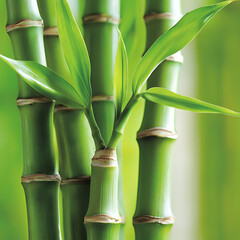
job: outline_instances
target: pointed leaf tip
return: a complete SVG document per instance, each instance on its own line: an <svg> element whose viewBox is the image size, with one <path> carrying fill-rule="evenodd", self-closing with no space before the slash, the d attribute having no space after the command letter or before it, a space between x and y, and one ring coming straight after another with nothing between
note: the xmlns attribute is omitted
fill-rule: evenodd
<svg viewBox="0 0 240 240"><path fill-rule="evenodd" d="M147 100L148 100L155 103L160 104L179 109L184 110L201 113L215 113L233 116L238 117L240 117L240 113L226 108L205 102L197 99L188 97L172 92L169 90L163 88L157 87L153 88L151 88L144 92L140 94L140 96Z"/></svg>
<svg viewBox="0 0 240 240"><path fill-rule="evenodd" d="M57 101L58 102L69 107L76 108L85 108L81 104L81 100L78 94L71 84L70 84L56 73L44 66L35 62L29 61L21 61L8 58L0 54L0 58L5 62L29 84L30 86L43 95Z"/></svg>
<svg viewBox="0 0 240 240"><path fill-rule="evenodd" d="M179 22L170 29L156 40L144 55L137 66L133 79L133 83L132 87L135 94L138 94L149 77L156 67L169 56L174 54L182 49L190 42L194 39L203 28L216 13L232 2L233 1L227 1L216 4L202 7L194 10L186 14L181 18Z"/></svg>

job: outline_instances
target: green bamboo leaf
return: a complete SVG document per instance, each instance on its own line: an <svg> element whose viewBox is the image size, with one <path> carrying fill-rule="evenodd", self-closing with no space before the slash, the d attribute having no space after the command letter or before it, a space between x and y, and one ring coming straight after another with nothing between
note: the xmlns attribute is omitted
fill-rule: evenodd
<svg viewBox="0 0 240 240"><path fill-rule="evenodd" d="M188 13L174 26L164 34L157 39L145 54L140 61L136 69L133 79L133 91L135 94L139 93L144 84L147 80L156 67L165 59L169 56L179 51L186 46L189 42L193 40L202 29L216 13L232 2L233 1L225 1L218 4L202 7L194 10Z"/></svg>
<svg viewBox="0 0 240 240"><path fill-rule="evenodd" d="M116 58L114 70L113 83L114 93L117 117L119 116L122 111L122 110L126 96L127 91L128 73L128 61L126 49L122 36L120 31L118 29L119 35L119 43Z"/></svg>
<svg viewBox="0 0 240 240"><path fill-rule="evenodd" d="M205 102L197 99L184 96L175 93L163 88L157 87L153 88L151 88L146 91L139 94L143 98L152 102L184 110L201 113L217 113L234 116L240 116L240 113L238 112L233 111L226 108Z"/></svg>
<svg viewBox="0 0 240 240"><path fill-rule="evenodd" d="M60 103L69 107L74 108L84 108L81 104L81 100L78 94L74 88L69 83L54 72L46 67L35 62L29 61L20 61L11 59L4 56L0 54L0 58L5 62L19 74L30 86L39 92L43 95L55 100Z"/></svg>
<svg viewBox="0 0 240 240"><path fill-rule="evenodd" d="M65 58L70 70L73 83L73 85L78 92L80 96L82 101L82 105L86 107L90 105L92 93L90 83L90 62L86 46L83 38L79 28L73 16L68 3L67 4L67 0L56 0L57 18L58 30L61 43L64 53Z"/></svg>

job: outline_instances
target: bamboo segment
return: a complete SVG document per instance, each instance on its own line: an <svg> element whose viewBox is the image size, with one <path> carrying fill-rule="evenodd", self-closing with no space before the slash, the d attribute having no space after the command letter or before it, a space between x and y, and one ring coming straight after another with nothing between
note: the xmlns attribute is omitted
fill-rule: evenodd
<svg viewBox="0 0 240 240"><path fill-rule="evenodd" d="M51 101L43 101L40 94L27 85L20 77L19 84L18 102L22 125L23 143L23 171L22 184L25 191L28 217L29 239L39 240L46 239L61 239L59 217L59 203L58 194L60 176L58 174L56 165L53 138L53 113L54 103ZM36 0L8 0L7 5L8 19L7 28L13 47L15 58L23 60L31 60L46 66L44 50L42 20L39 14Z"/></svg>
<svg viewBox="0 0 240 240"><path fill-rule="evenodd" d="M116 150L106 149L97 151L92 159L92 173L90 193L90 197L88 210L85 219L85 225L87 230L87 234L88 240L103 239L119 239L119 230L121 219L119 214L118 205L118 164L117 159Z"/></svg>
<svg viewBox="0 0 240 240"><path fill-rule="evenodd" d="M95 117L106 145L109 141L112 133L115 114L115 108L113 100L113 73L119 37L117 27L120 17L120 5L119 0L87 0L85 7L83 20L84 26L85 38L91 62L91 81L93 92L93 99L92 103ZM112 223L109 219L119 219L118 200L118 166L104 167L95 166L92 160L92 178L90 190L90 198L88 211L85 220L88 239L119 239L119 221ZM109 216L106 222L96 222L90 217L101 214ZM99 192L99 187L104 193Z"/></svg>
<svg viewBox="0 0 240 240"><path fill-rule="evenodd" d="M139 168L139 180L136 210L133 221L137 240L146 239L153 240L158 239L165 240L169 239L170 232L174 219L171 208L171 187L170 183L171 177L171 165L173 149L173 144L177 136L175 132L175 109L148 102L146 102L143 120L141 127L138 133L138 142L140 151ZM175 24L180 17L180 0L175 0L155 1L146 1L145 19L147 31L147 48L162 34ZM176 93L178 80L182 59L180 52L178 55L174 55L165 60L152 74L148 82L147 88L156 86L166 88Z"/></svg>
<svg viewBox="0 0 240 240"><path fill-rule="evenodd" d="M72 109L58 105L55 108L54 120L57 138L59 157L59 169L62 179L61 188L62 192L63 212L63 223L65 239L86 239L86 232L83 221L88 207L90 183L90 162L94 149L94 144L91 136L91 132L87 120L83 111ZM57 33L57 25L55 3L54 1L42 0L38 0L39 8L45 24L44 37L47 60L48 66L62 76L71 81L68 68L66 64L58 35L53 32ZM80 0L81 1L69 1L73 10L74 8L75 17L78 23L81 24L83 5L84 1ZM53 34L48 34L51 30Z"/></svg>

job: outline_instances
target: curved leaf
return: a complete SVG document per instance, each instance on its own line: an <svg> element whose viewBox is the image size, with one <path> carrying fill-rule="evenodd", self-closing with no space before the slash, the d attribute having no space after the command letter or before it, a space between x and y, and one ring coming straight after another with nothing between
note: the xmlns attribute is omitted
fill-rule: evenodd
<svg viewBox="0 0 240 240"><path fill-rule="evenodd" d="M46 67L35 62L29 61L21 61L15 60L5 57L0 54L0 58L4 61L11 67L33 88L39 92L43 95L55 100L60 103L67 106L74 108L84 108L81 104L81 99L76 91L69 83L54 72Z"/></svg>
<svg viewBox="0 0 240 240"><path fill-rule="evenodd" d="M157 39L145 54L140 61L136 69L133 79L133 91L135 94L139 93L144 84L148 78L157 66L165 59L169 56L179 51L187 45L190 41L194 39L201 30L214 15L223 8L233 1L225 1L218 4L202 7L194 10L188 13L174 26L164 34Z"/></svg>
<svg viewBox="0 0 240 240"><path fill-rule="evenodd" d="M203 113L218 113L227 115L236 116L240 117L240 113L238 112L233 111L226 108L222 107L202 101L197 99L184 96L175 93L163 88L157 87L153 88L151 88L144 92L139 94L141 97L152 102L180 109L194 112Z"/></svg>
<svg viewBox="0 0 240 240"><path fill-rule="evenodd" d="M67 4L67 0L56 0L57 20L59 36L65 57L67 63L71 73L71 75L75 89L77 90L80 96L82 101L82 105L87 106L91 103L91 97L92 93L90 83L90 62L86 46L83 38L79 28L73 16L68 3Z"/></svg>
<svg viewBox="0 0 240 240"><path fill-rule="evenodd" d="M127 91L128 73L128 61L126 49L122 36L120 31L118 29L119 35L119 42L118 49L116 57L115 65L114 69L113 82L114 93L116 108L117 117L119 116L122 110L126 95Z"/></svg>

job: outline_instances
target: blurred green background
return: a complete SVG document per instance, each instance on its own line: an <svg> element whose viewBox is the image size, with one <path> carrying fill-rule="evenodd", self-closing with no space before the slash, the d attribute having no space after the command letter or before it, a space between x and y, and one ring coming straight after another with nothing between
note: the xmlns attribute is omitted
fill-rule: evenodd
<svg viewBox="0 0 240 240"><path fill-rule="evenodd" d="M212 115L199 115L177 111L177 129L179 136L176 147L173 170L173 209L177 218L172 234L172 240L216 240L237 240L240 233L240 173L240 120L227 117ZM240 49L239 45L240 37L240 29L238 25L240 18L240 3L234 3L219 14L210 22L197 39L192 42L183 52L185 60L178 92L191 96L197 96L201 99L225 106L240 111L240 99L239 88L240 70L239 63ZM17 81L16 76L8 66L0 62L0 191L0 239L9 240L27 240L27 220L24 193L20 181L22 170L22 149L20 119L15 100L17 96ZM126 240L134 240L134 235L131 220L135 208L138 165L137 161L138 153L137 144L135 140L135 134L141 122L142 102L135 113L127 127L123 145L124 149L123 161L125 205L127 216L127 235ZM124 21L121 27L129 51L131 68L132 70L144 47L144 37L145 31L141 15L143 9L133 8L142 1L133 0L132 16L137 16L138 22L130 22L128 11L124 2L130 2L125 0L122 4L122 16ZM5 0L0 0L0 53L9 57L13 57L10 41L5 31L6 19L6 5ZM204 4L218 2L216 1L198 0L194 1L182 0L183 13ZM133 40L133 33L138 33Z"/></svg>

